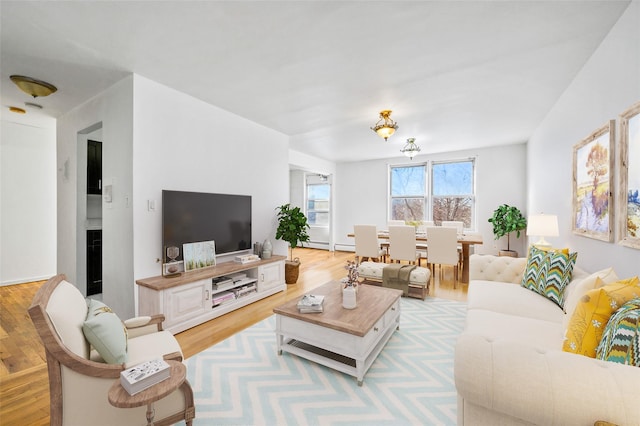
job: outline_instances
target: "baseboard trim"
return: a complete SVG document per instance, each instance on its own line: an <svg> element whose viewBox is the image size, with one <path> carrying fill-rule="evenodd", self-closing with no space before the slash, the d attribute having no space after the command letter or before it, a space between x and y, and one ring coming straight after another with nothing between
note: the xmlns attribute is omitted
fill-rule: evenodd
<svg viewBox="0 0 640 426"><path fill-rule="evenodd" d="M49 275L32 277L28 278L23 278L15 280L9 280L0 282L0 286L6 286L19 284L23 284L36 281L42 281L47 280L57 274L53 274Z"/></svg>

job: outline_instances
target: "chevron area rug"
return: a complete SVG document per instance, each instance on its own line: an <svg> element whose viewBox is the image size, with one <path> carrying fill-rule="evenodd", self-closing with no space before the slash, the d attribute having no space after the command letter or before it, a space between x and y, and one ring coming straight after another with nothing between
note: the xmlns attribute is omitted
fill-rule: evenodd
<svg viewBox="0 0 640 426"><path fill-rule="evenodd" d="M189 381L193 387L196 406L196 425L455 425L457 401L453 375L453 356L456 339L463 329L466 304L442 299L429 298L425 300L402 298L400 329L396 331L365 376L362 387L358 387L355 378L287 353L277 356L274 315L267 319L186 360Z"/></svg>

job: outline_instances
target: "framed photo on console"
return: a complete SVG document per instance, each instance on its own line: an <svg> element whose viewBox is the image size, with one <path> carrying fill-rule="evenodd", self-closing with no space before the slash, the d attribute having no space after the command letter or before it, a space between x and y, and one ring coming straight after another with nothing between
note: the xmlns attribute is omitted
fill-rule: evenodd
<svg viewBox="0 0 640 426"><path fill-rule="evenodd" d="M621 114L619 120L619 143L618 147L620 168L619 175L619 183L617 203L618 219L618 239L619 244L633 248L640 249L640 102L637 102Z"/></svg>
<svg viewBox="0 0 640 426"><path fill-rule="evenodd" d="M215 246L215 241L208 241L184 244L183 245L183 256L185 267L185 271L189 271L216 265Z"/></svg>
<svg viewBox="0 0 640 426"><path fill-rule="evenodd" d="M573 197L572 230L576 234L604 241L611 242L613 235L613 188L612 184L614 165L613 151L615 138L615 121L611 120L578 143L573 148Z"/></svg>

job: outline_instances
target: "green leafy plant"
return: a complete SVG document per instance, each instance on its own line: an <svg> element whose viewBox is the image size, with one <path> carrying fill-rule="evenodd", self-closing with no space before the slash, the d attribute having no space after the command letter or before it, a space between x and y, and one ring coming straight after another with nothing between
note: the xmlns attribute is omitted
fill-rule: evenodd
<svg viewBox="0 0 640 426"><path fill-rule="evenodd" d="M492 217L487 220L493 224L493 231L496 241L505 235L507 235L507 251L510 251L509 233L516 232L516 238L520 238L520 231L525 229L527 225L526 219L518 208L504 204L503 204L494 211Z"/></svg>
<svg viewBox="0 0 640 426"><path fill-rule="evenodd" d="M293 260L293 248L297 247L299 243L301 243L309 241L309 235L306 233L309 228L306 217L299 207L291 207L288 203L276 208L278 211L278 227L276 231L276 239L282 240L289 243L290 251L290 259Z"/></svg>

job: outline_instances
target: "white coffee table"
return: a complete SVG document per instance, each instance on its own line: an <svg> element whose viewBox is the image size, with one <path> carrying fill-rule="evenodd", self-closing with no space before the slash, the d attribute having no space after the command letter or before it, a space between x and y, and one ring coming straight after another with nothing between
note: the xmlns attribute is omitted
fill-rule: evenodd
<svg viewBox="0 0 640 426"><path fill-rule="evenodd" d="M395 331L399 329L400 313L400 298L402 294L400 290L364 285L359 286L357 297L357 308L350 310L342 308L342 284L333 280L313 290L310 294L325 295L324 312L303 314L299 313L296 306L298 298L274 309L276 316L276 333L278 354L288 352L336 370L356 377L359 386L363 384L364 376Z"/></svg>

